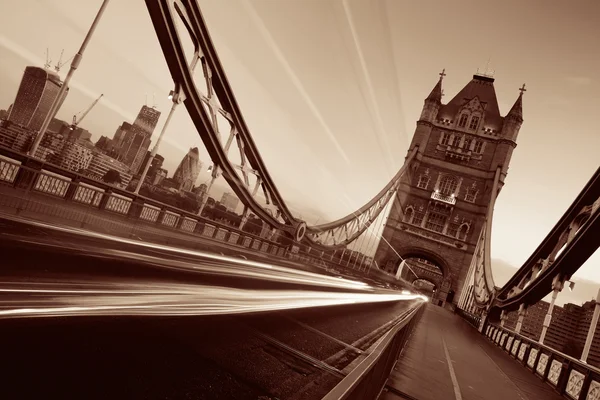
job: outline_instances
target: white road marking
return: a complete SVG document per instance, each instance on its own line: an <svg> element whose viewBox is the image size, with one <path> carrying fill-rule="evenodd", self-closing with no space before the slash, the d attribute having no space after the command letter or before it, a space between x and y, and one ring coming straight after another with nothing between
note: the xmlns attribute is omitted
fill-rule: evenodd
<svg viewBox="0 0 600 400"><path fill-rule="evenodd" d="M456 400L462 400L462 397L459 384L458 383L449 353L446 343L443 337L442 338L442 342L450 374L452 382L454 388L455 396Z"/></svg>

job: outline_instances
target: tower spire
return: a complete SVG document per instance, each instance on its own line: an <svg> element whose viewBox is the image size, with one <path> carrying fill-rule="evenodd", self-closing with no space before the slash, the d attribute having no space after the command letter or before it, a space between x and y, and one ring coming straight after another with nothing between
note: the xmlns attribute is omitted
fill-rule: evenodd
<svg viewBox="0 0 600 400"><path fill-rule="evenodd" d="M444 68L441 73L439 73L440 78L439 79L437 83L429 95L426 99L427 100L432 100L441 103L441 99L443 95L442 84L443 79L446 75L445 70Z"/></svg>
<svg viewBox="0 0 600 400"><path fill-rule="evenodd" d="M521 88L519 88L520 93L517 99L507 115L507 117L511 116L516 117L516 118L521 120L523 119L522 104L522 100L524 92L526 91L525 84L523 84Z"/></svg>

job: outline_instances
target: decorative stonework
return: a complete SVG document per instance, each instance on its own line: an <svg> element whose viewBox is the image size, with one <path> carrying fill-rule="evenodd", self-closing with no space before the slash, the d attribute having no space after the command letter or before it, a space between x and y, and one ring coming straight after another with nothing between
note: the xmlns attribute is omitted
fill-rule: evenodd
<svg viewBox="0 0 600 400"><path fill-rule="evenodd" d="M523 361L525 356L526 351L528 347L529 346L525 343L521 343L521 344L518 355L518 359L521 361Z"/></svg>
<svg viewBox="0 0 600 400"><path fill-rule="evenodd" d="M552 383L552 384L556 386L558 382L561 373L562 367L562 363L557 360L553 360L551 364L549 373L548 374L548 381Z"/></svg>
<svg viewBox="0 0 600 400"><path fill-rule="evenodd" d="M566 394L575 400L578 400L580 395L585 378L584 374L580 373L581 372L572 369L569 378L566 389Z"/></svg>
<svg viewBox="0 0 600 400"><path fill-rule="evenodd" d="M596 381L592 381L590 385L586 399L587 400L600 400L600 383Z"/></svg>
<svg viewBox="0 0 600 400"><path fill-rule="evenodd" d="M513 336L510 336L508 339L505 349L510 352L511 348L514 338Z"/></svg>
<svg viewBox="0 0 600 400"><path fill-rule="evenodd" d="M514 341L511 352L512 355L515 356L517 355L517 351L519 348L519 344L520 346L521 341L522 340L518 339Z"/></svg>
<svg viewBox="0 0 600 400"><path fill-rule="evenodd" d="M535 366L536 359L539 351L537 348L532 348L529 354L529 356L527 364L529 367L533 369Z"/></svg>
<svg viewBox="0 0 600 400"><path fill-rule="evenodd" d="M539 359L536 370L539 375L544 376L547 367L549 356L546 354L541 354L539 358Z"/></svg>

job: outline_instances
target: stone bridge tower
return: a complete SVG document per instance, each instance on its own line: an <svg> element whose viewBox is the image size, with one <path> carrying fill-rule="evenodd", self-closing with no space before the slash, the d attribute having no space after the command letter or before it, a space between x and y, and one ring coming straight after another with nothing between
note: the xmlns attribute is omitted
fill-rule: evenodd
<svg viewBox="0 0 600 400"><path fill-rule="evenodd" d="M503 185L522 122L522 101L524 84L516 101L506 116L501 116L494 87L494 78L486 74L476 74L460 92L446 104L442 104L442 85L445 74L441 72L439 80L425 101L409 150L418 147L418 152L400 186L384 228L383 237L379 244L375 257L379 267L391 273L397 274L402 258L408 261L403 264L401 276L412 281L430 280L435 287L434 303L456 303L460 295L490 203L494 178L497 168L501 167L500 188ZM422 277L424 261L430 266L434 263L440 270L439 279L431 279L431 272ZM405 271L406 265L414 267Z"/></svg>

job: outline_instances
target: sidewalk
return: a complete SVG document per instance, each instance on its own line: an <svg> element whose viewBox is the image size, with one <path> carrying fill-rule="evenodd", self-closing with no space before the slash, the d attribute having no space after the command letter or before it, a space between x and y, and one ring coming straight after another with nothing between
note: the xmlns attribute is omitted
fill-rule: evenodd
<svg viewBox="0 0 600 400"><path fill-rule="evenodd" d="M563 398L550 387L491 342L458 316L446 310L429 304L422 318L390 377L388 384L389 390L380 397L381 400L415 399L420 400L536 400L558 400Z"/></svg>

